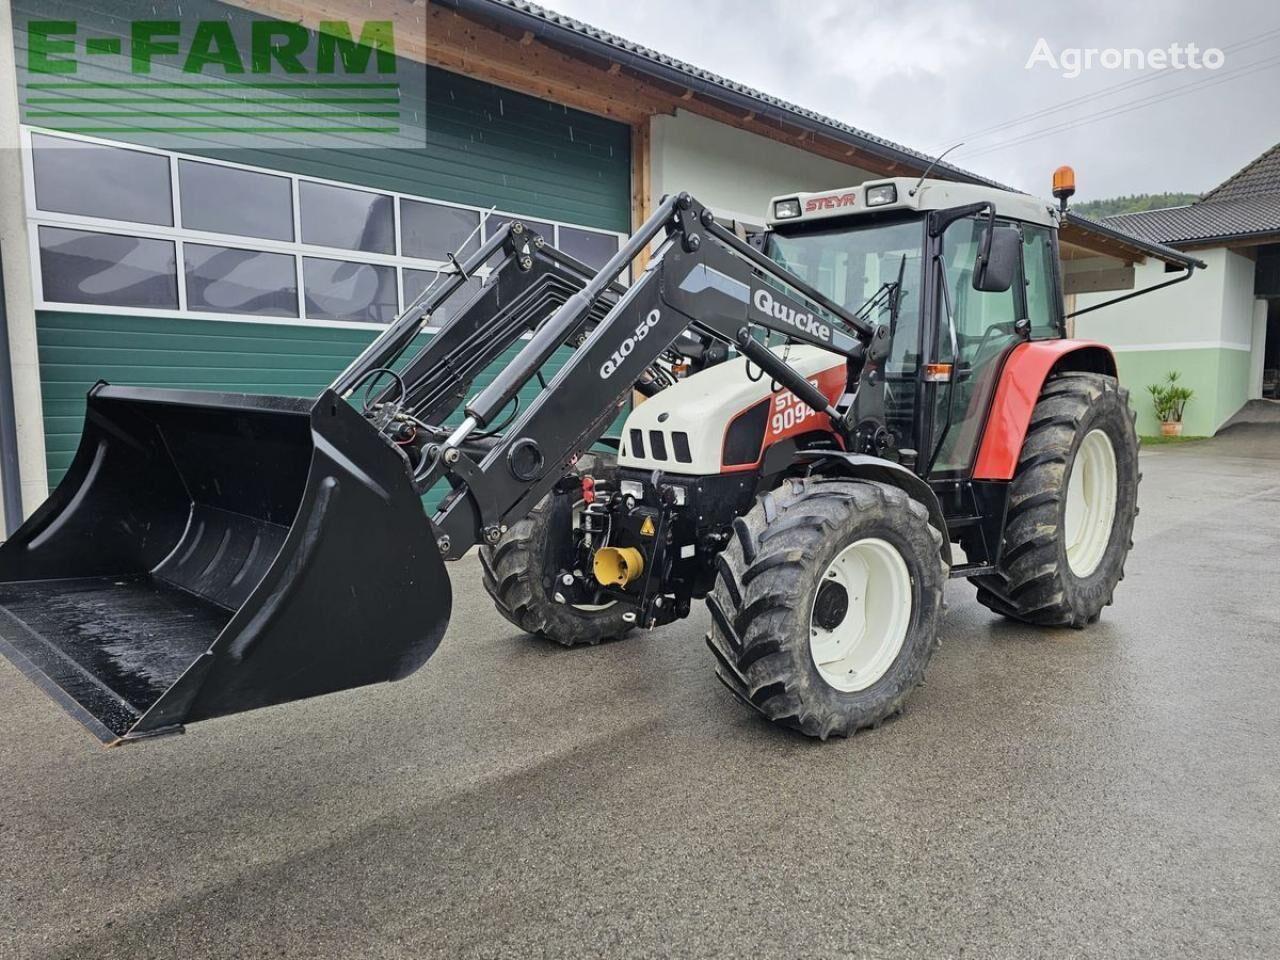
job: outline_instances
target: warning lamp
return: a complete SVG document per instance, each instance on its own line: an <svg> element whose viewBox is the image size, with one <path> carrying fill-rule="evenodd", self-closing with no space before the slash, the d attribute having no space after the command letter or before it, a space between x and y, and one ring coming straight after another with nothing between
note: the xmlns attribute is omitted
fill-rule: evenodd
<svg viewBox="0 0 1280 960"><path fill-rule="evenodd" d="M1065 212L1067 208L1067 201L1076 192L1075 175L1072 167L1065 165L1059 167L1054 171L1052 181L1052 195L1060 201L1060 211Z"/></svg>

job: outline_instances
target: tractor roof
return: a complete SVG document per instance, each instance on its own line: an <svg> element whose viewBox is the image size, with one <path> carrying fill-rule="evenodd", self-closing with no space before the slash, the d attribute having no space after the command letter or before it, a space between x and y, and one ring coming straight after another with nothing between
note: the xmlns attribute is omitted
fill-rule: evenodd
<svg viewBox="0 0 1280 960"><path fill-rule="evenodd" d="M898 177L870 181L842 189L784 194L773 198L767 212L767 221L771 228L816 220L856 216L893 211L928 211L987 201L994 203L998 216L1056 228L1058 221L1057 209L1047 202L1034 197L981 185L933 179L918 180L912 177ZM777 217L778 204L795 200L799 209L790 216Z"/></svg>

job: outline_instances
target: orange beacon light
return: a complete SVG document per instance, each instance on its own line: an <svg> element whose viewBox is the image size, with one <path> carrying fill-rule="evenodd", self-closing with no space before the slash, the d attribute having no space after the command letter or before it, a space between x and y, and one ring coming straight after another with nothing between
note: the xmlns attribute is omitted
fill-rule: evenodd
<svg viewBox="0 0 1280 960"><path fill-rule="evenodd" d="M1061 210L1065 212L1067 205L1067 201L1076 191L1074 168L1067 165L1059 166L1054 172L1052 179L1052 195L1059 200Z"/></svg>

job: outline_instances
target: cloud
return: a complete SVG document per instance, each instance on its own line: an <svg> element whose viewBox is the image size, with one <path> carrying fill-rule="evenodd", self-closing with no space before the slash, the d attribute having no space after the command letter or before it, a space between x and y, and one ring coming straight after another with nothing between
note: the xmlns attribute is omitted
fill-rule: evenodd
<svg viewBox="0 0 1280 960"><path fill-rule="evenodd" d="M919 3L905 5L886 17L884 4L865 3L857 5L814 4L813 10L826 12L801 18L799 28L807 31L810 49L827 61L819 75L829 70L844 76L861 95L868 95L893 83L912 81L922 77L940 77L972 68L984 58L1010 41L1003 29L980 29L970 3L958 3L932 9Z"/></svg>
<svg viewBox="0 0 1280 960"><path fill-rule="evenodd" d="M1071 8L997 0L983 3L936 0L811 0L804 4L774 0L648 0L644 4L601 3L584 0L543 0L544 5L730 78L926 152L939 152L964 137L970 142L953 156L961 165L1021 188L1044 191L1049 171L1062 162L1073 162L1081 177L1081 199L1120 193L1208 189L1280 139L1280 117L1271 93L1280 78L1280 10L1269 0L1239 0L1226 18L1218 5L1148 0L1121 5L1105 0L1079 0ZM1224 69L1261 62L1259 72L1215 83L1197 82L1182 96L1154 99L1187 83L1211 78L1182 71L1108 94L1113 86L1145 75L1135 70L1087 70L1072 80L1046 67L1026 70L1027 57L1042 36L1056 52L1069 47L1167 48L1173 42L1227 49ZM1095 98L1038 118L1024 116L1093 94ZM1109 118L1098 115L1148 97L1152 102ZM1004 145L1050 127L1058 128L1022 143ZM988 126L1019 120L1003 130L982 132Z"/></svg>

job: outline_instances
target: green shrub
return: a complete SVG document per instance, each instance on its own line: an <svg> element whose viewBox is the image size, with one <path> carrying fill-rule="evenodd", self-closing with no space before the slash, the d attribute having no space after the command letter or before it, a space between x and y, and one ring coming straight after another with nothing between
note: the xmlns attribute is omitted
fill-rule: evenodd
<svg viewBox="0 0 1280 960"><path fill-rule="evenodd" d="M1147 389L1151 395L1156 416L1162 422L1178 422L1182 420L1186 403L1194 398L1194 390L1179 384L1180 372L1170 371L1163 383L1148 385Z"/></svg>

